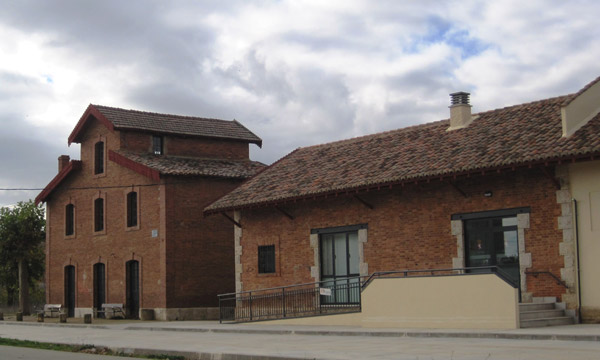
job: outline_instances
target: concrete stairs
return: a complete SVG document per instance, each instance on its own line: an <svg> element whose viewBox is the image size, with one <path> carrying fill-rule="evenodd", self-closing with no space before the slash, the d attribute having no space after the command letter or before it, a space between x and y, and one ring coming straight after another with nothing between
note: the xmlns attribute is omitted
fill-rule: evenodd
<svg viewBox="0 0 600 360"><path fill-rule="evenodd" d="M526 328L552 326L564 325L568 325L576 323L574 316L568 315L564 305L565 304L553 302L535 302L531 303L519 303L520 319L520 328Z"/></svg>

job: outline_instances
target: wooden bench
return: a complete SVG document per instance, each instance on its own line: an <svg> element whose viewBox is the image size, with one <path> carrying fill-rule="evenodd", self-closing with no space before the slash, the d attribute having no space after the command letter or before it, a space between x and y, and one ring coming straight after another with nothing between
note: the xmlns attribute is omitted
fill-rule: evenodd
<svg viewBox="0 0 600 360"><path fill-rule="evenodd" d="M38 311L38 313L40 313L44 314L44 317L54 317L55 313L57 318L61 313L62 308L62 304L45 304L43 310Z"/></svg>
<svg viewBox="0 0 600 360"><path fill-rule="evenodd" d="M123 304L119 304L115 303L113 304L103 304L101 305L101 309L94 309L95 317L97 318L99 314L103 314L108 318L113 318L119 316L125 318L125 314L123 308Z"/></svg>

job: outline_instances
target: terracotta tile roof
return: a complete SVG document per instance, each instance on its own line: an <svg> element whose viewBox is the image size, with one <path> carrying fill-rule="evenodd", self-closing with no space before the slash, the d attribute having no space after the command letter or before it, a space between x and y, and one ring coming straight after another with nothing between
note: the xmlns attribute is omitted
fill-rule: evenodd
<svg viewBox="0 0 600 360"><path fill-rule="evenodd" d="M190 157L168 156L164 155L158 156L150 154L141 154L123 151L112 151L109 155L109 159L125 166L132 163L138 164L160 175L185 176L203 176L214 177L235 178L244 179L252 176L265 167L265 165L259 162L248 160L238 160L210 159ZM143 174L152 177L149 171ZM122 161L123 158L130 161ZM141 170L137 167L136 171Z"/></svg>
<svg viewBox="0 0 600 360"><path fill-rule="evenodd" d="M236 120L231 121L207 118L173 115L122 109L99 105L90 104L69 137L69 144L73 142L79 142L79 138L86 122L91 115L97 118L111 129L124 130L135 130L177 135L207 137L238 140L256 144L262 147L262 140Z"/></svg>
<svg viewBox="0 0 600 360"><path fill-rule="evenodd" d="M600 154L600 114L570 137L562 138L561 105L575 96L569 95L504 108L477 114L477 118L466 128L448 131L449 120L445 120L357 138L297 149L217 201L205 209L206 213L270 204L320 195L379 186L455 175L478 171L538 163L548 161Z"/></svg>

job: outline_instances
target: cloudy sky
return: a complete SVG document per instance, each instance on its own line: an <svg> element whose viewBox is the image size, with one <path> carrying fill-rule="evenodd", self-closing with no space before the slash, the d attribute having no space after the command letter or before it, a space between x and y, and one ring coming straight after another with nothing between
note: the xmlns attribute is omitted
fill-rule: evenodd
<svg viewBox="0 0 600 360"><path fill-rule="evenodd" d="M600 74L600 1L552 1L524 0L490 1L364 0L262 1L40 0L5 0L0 3L0 188L43 188L57 172L57 157L63 153L79 159L79 145L66 146L68 135L89 103L149 111L239 120L265 141L262 150L252 144L251 158L269 164L298 147L336 140L448 118L449 93L462 90L470 92L474 112L575 92ZM39 191L0 191L0 207L35 197Z"/></svg>

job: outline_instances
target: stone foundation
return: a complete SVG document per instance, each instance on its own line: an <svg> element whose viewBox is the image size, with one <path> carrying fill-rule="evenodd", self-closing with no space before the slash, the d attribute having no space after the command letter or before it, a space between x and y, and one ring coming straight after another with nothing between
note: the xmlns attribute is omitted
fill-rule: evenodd
<svg viewBox="0 0 600 360"><path fill-rule="evenodd" d="M219 320L219 307L205 307L203 308L154 308L154 319L161 321L171 321L194 320Z"/></svg>

